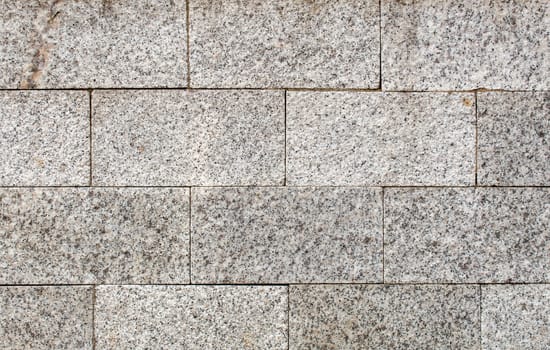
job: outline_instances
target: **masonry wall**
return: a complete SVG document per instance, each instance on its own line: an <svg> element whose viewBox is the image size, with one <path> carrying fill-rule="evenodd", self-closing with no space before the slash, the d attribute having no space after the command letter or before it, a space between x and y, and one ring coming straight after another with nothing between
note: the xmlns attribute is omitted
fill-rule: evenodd
<svg viewBox="0 0 550 350"><path fill-rule="evenodd" d="M32 0L0 2L0 349L550 349L550 2L543 0L401 0L186 0Z"/></svg>

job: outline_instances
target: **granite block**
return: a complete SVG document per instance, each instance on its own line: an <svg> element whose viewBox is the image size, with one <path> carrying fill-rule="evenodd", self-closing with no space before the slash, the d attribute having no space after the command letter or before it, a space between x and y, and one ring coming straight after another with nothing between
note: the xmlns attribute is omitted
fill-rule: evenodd
<svg viewBox="0 0 550 350"><path fill-rule="evenodd" d="M548 90L550 78L550 53L548 46L550 3L546 0L513 1L503 0L428 0L424 1L404 0L382 0L382 88L386 90L467 90L479 88L519 90Z"/></svg>
<svg viewBox="0 0 550 350"><path fill-rule="evenodd" d="M97 291L97 300L95 324L96 328L97 349L266 349L287 349L288 330L287 323L287 287L279 286L98 286Z"/></svg>
<svg viewBox="0 0 550 350"><path fill-rule="evenodd" d="M192 0L190 4L190 64L191 87L226 87L253 88L296 87L319 88L378 88L380 80L379 0L333 0L311 1L280 0L274 1L244 0Z"/></svg>
<svg viewBox="0 0 550 350"><path fill-rule="evenodd" d="M482 287L482 304L481 321L482 349L507 350L523 349L538 350L545 350L550 349L550 285L489 285Z"/></svg>
<svg viewBox="0 0 550 350"><path fill-rule="evenodd" d="M537 93L521 92L492 92L478 94L478 180L481 185L518 185L525 186L550 185L550 92Z"/></svg>
<svg viewBox="0 0 550 350"><path fill-rule="evenodd" d="M550 282L550 188L409 188L405 189L386 189L385 194L385 236L385 282L424 282L439 283L443 282L460 283L481 282L485 283L524 282Z"/></svg>
<svg viewBox="0 0 550 350"><path fill-rule="evenodd" d="M389 93L367 92L289 92L287 98L287 160L288 184L296 185L473 185L475 174L475 99L472 93Z"/></svg>
<svg viewBox="0 0 550 350"><path fill-rule="evenodd" d="M17 188L19 189L0 189L0 284L12 284L145 283L189 283L189 226L188 222L189 190L185 189L79 188Z"/></svg>
<svg viewBox="0 0 550 350"><path fill-rule="evenodd" d="M151 90L147 91L98 91L93 93L93 184L98 185L187 186L192 185L278 185L283 183L285 139L284 124L284 96L282 91L242 91L214 90L202 91Z"/></svg>
<svg viewBox="0 0 550 350"><path fill-rule="evenodd" d="M192 283L274 283L333 282L382 282L382 194L380 189L354 188L296 188L284 187L264 188L192 188L192 226L191 233Z"/></svg>
<svg viewBox="0 0 550 350"><path fill-rule="evenodd" d="M0 6L1 25L0 30L0 88L76 88L99 87L187 87L186 38L186 23L185 0L152 0L142 1L120 0L93 0L79 1L46 0L42 1L1 1Z"/></svg>
<svg viewBox="0 0 550 350"><path fill-rule="evenodd" d="M479 288L475 286L448 285L444 286L426 285L301 285L290 287L290 350L299 349L374 349L378 350L409 349L479 349Z"/></svg>
<svg viewBox="0 0 550 350"><path fill-rule="evenodd" d="M93 325L93 295L92 287L78 286L8 286L0 286L0 348L13 350L34 349L92 349Z"/></svg>
<svg viewBox="0 0 550 350"><path fill-rule="evenodd" d="M89 185L89 97L86 91L0 91L0 186L43 186L66 185Z"/></svg>

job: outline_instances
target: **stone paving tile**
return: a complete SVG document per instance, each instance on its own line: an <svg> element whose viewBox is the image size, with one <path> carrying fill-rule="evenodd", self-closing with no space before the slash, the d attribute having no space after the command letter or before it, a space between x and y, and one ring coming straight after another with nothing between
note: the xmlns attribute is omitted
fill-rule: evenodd
<svg viewBox="0 0 550 350"><path fill-rule="evenodd" d="M380 189L354 188L297 188L280 187L274 188L192 188L192 231L191 236L192 254L192 283L274 283L319 282L382 282L382 194Z"/></svg>
<svg viewBox="0 0 550 350"><path fill-rule="evenodd" d="M0 189L0 284L81 283L189 283L189 234L188 219L189 189L166 189L98 188L92 189L72 188L41 189L37 188Z"/></svg>
<svg viewBox="0 0 550 350"><path fill-rule="evenodd" d="M96 328L97 349L166 349L170 348L193 349L287 349L287 287L279 286L98 286L97 291L97 300L95 324Z"/></svg>
<svg viewBox="0 0 550 350"><path fill-rule="evenodd" d="M1 21L0 32L0 88L43 88L134 87L185 87L187 83L185 0L154 0L142 1L120 0L97 0L75 1L47 0L43 1L1 1L0 6Z"/></svg>
<svg viewBox="0 0 550 350"><path fill-rule="evenodd" d="M170 186L193 185L281 185L284 178L284 96L282 91L166 91L150 90L146 91L98 91L93 93L93 184L98 185L141 185L145 186L166 185Z"/></svg>
<svg viewBox="0 0 550 350"><path fill-rule="evenodd" d="M287 152L288 184L296 185L473 185L475 176L475 99L472 93L393 93L337 92L289 92L287 98Z"/></svg>
<svg viewBox="0 0 550 350"><path fill-rule="evenodd" d="M386 189L385 194L385 241L385 282L429 282L433 283L450 282L456 283L477 282L550 282L550 188L411 188L407 189Z"/></svg>
<svg viewBox="0 0 550 350"><path fill-rule="evenodd" d="M536 350L545 350L550 349L550 285L493 285L491 286L482 286L481 330L482 338L482 349L507 350L525 349Z"/></svg>
<svg viewBox="0 0 550 350"><path fill-rule="evenodd" d="M84 91L0 91L0 186L22 186L85 185L89 184L89 100L88 93Z"/></svg>
<svg viewBox="0 0 550 350"><path fill-rule="evenodd" d="M492 92L478 94L478 180L481 185L550 185L550 93Z"/></svg>
<svg viewBox="0 0 550 350"><path fill-rule="evenodd" d="M302 285L290 287L290 350L299 349L467 349L479 349L479 286L381 285Z"/></svg>
<svg viewBox="0 0 550 350"><path fill-rule="evenodd" d="M252 87L257 88L278 87L339 88L378 88L380 79L379 0L333 0L311 1L280 0L274 1L241 0L190 0L190 49L191 87Z"/></svg>
<svg viewBox="0 0 550 350"><path fill-rule="evenodd" d="M550 78L550 53L548 45L550 4L547 0L517 1L497 0L476 0L472 1L452 0L401 1L393 0L382 0L382 89L389 90L465 90L480 88L520 90L548 90Z"/></svg>
<svg viewBox="0 0 550 350"><path fill-rule="evenodd" d="M0 348L13 350L34 349L92 349L93 325L93 295L92 287L76 286L33 286L0 286Z"/></svg>

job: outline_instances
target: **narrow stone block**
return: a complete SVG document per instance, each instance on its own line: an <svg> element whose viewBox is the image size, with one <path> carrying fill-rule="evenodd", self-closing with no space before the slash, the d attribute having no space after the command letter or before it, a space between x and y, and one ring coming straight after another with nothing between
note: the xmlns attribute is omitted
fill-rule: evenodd
<svg viewBox="0 0 550 350"><path fill-rule="evenodd" d="M287 161L288 183L294 185L473 185L475 176L475 101L473 94L465 93L450 94L444 93L377 93L355 92L289 92L287 99Z"/></svg>
<svg viewBox="0 0 550 350"><path fill-rule="evenodd" d="M186 9L185 0L153 0L143 1L121 0L97 0L75 1L46 0L42 1L1 1L0 6L0 48L0 88L25 88L152 87L187 87Z"/></svg>
<svg viewBox="0 0 550 350"><path fill-rule="evenodd" d="M550 348L550 285L488 285L482 287L481 329L482 339L482 350L513 350L518 349L545 350Z"/></svg>
<svg viewBox="0 0 550 350"><path fill-rule="evenodd" d="M223 87L258 88L291 87L326 88L378 88L380 79L379 0L338 0L306 1L283 0L273 1L241 0L220 1L204 0L192 0L190 4L190 51L191 83L192 87Z"/></svg>
<svg viewBox="0 0 550 350"><path fill-rule="evenodd" d="M189 193L188 189L72 188L41 189L37 188L0 189L0 284L101 283L189 283L189 231L188 217Z"/></svg>
<svg viewBox="0 0 550 350"><path fill-rule="evenodd" d="M385 282L396 282L467 283L472 282L494 283L513 282L550 282L550 188L411 188L406 189L386 189L385 194Z"/></svg>
<svg viewBox="0 0 550 350"><path fill-rule="evenodd" d="M72 349L93 350L93 294L92 287L76 286L0 286L0 349Z"/></svg>
<svg viewBox="0 0 550 350"><path fill-rule="evenodd" d="M491 92L478 94L478 180L481 185L514 185L527 186L550 185L550 93L546 92L537 93L517 92Z"/></svg>
<svg viewBox="0 0 550 350"><path fill-rule="evenodd" d="M386 90L468 90L480 88L519 90L548 90L550 80L550 52L548 48L548 19L550 15L550 3L546 0L513 1L503 0L476 0L472 1L452 0L433 0L413 1L382 0L382 88Z"/></svg>
<svg viewBox="0 0 550 350"><path fill-rule="evenodd" d="M290 287L290 350L305 349L466 349L479 349L479 286L382 285L301 285Z"/></svg>
<svg viewBox="0 0 550 350"><path fill-rule="evenodd" d="M234 349L287 349L287 287L263 286L98 286L97 291L97 300L95 324L98 349Z"/></svg>
<svg viewBox="0 0 550 350"><path fill-rule="evenodd" d="M0 186L33 186L88 185L90 168L89 153L89 104L88 93L84 91L0 91Z"/></svg>
<svg viewBox="0 0 550 350"><path fill-rule="evenodd" d="M149 90L145 91L98 91L93 93L93 184L98 185L160 186L221 185L278 185L283 183L284 173L285 134L284 129L284 97L282 91L199 91Z"/></svg>

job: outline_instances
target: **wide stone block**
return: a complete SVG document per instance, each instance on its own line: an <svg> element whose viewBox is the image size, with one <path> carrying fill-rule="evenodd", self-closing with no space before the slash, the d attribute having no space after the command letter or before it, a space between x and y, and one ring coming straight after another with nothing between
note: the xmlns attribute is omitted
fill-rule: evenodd
<svg viewBox="0 0 550 350"><path fill-rule="evenodd" d="M97 349L256 349L287 349L288 334L287 325L287 287L269 286L98 286L97 291L96 317L95 318Z"/></svg>
<svg viewBox="0 0 550 350"><path fill-rule="evenodd" d="M550 80L550 52L548 48L548 19L550 15L550 3L546 0L513 1L503 0L476 0L472 1L452 0L433 0L413 1L382 0L382 87L386 90L468 90L480 88L519 90L548 90Z"/></svg>
<svg viewBox="0 0 550 350"><path fill-rule="evenodd" d="M0 91L0 186L35 186L88 185L90 168L89 151L89 100L88 93L84 91Z"/></svg>
<svg viewBox="0 0 550 350"><path fill-rule="evenodd" d="M49 88L126 87L187 87L186 9L185 0L154 0L142 1L120 0L98 0L76 1L45 0L41 1L1 1L0 6L0 48L0 88Z"/></svg>
<svg viewBox="0 0 550 350"><path fill-rule="evenodd" d="M285 133L284 118L284 96L282 91L240 91L218 90L200 91L151 90L147 91L98 91L93 93L93 183L97 185L164 186L219 185L281 185L284 180Z"/></svg>
<svg viewBox="0 0 550 350"><path fill-rule="evenodd" d="M511 350L520 349L543 350L550 348L550 285L489 285L482 287L481 329L482 341L482 350Z"/></svg>
<svg viewBox="0 0 550 350"><path fill-rule="evenodd" d="M285 0L269 1L247 0L214 1L210 0L192 0L190 4L190 46L191 86L197 87L281 88L286 87L329 88L378 88L380 79L380 53L379 0L341 0L303 1Z"/></svg>
<svg viewBox="0 0 550 350"><path fill-rule="evenodd" d="M490 92L478 94L478 182L482 185L514 185L527 186L550 185L550 93L546 92L537 93L521 92Z"/></svg>
<svg viewBox="0 0 550 350"><path fill-rule="evenodd" d="M382 194L380 189L354 188L302 188L277 187L273 188L192 188L192 227L191 242L192 250L192 283L292 283L315 282L382 282Z"/></svg>
<svg viewBox="0 0 550 350"><path fill-rule="evenodd" d="M386 189L385 194L385 282L467 283L542 282L550 282L550 188L409 188L405 189Z"/></svg>
<svg viewBox="0 0 550 350"><path fill-rule="evenodd" d="M475 99L472 93L394 93L362 92L289 92L287 99L287 161L288 183L294 185L473 185L475 177Z"/></svg>
<svg viewBox="0 0 550 350"><path fill-rule="evenodd" d="M93 287L77 286L0 286L0 349L72 349L93 350Z"/></svg>
<svg viewBox="0 0 550 350"><path fill-rule="evenodd" d="M290 350L305 349L429 349L479 349L479 287L475 286L385 285L302 285L290 287Z"/></svg>
<svg viewBox="0 0 550 350"><path fill-rule="evenodd" d="M36 188L0 189L0 284L38 284L119 283L189 283L189 218L189 189L72 188L40 189Z"/></svg>

